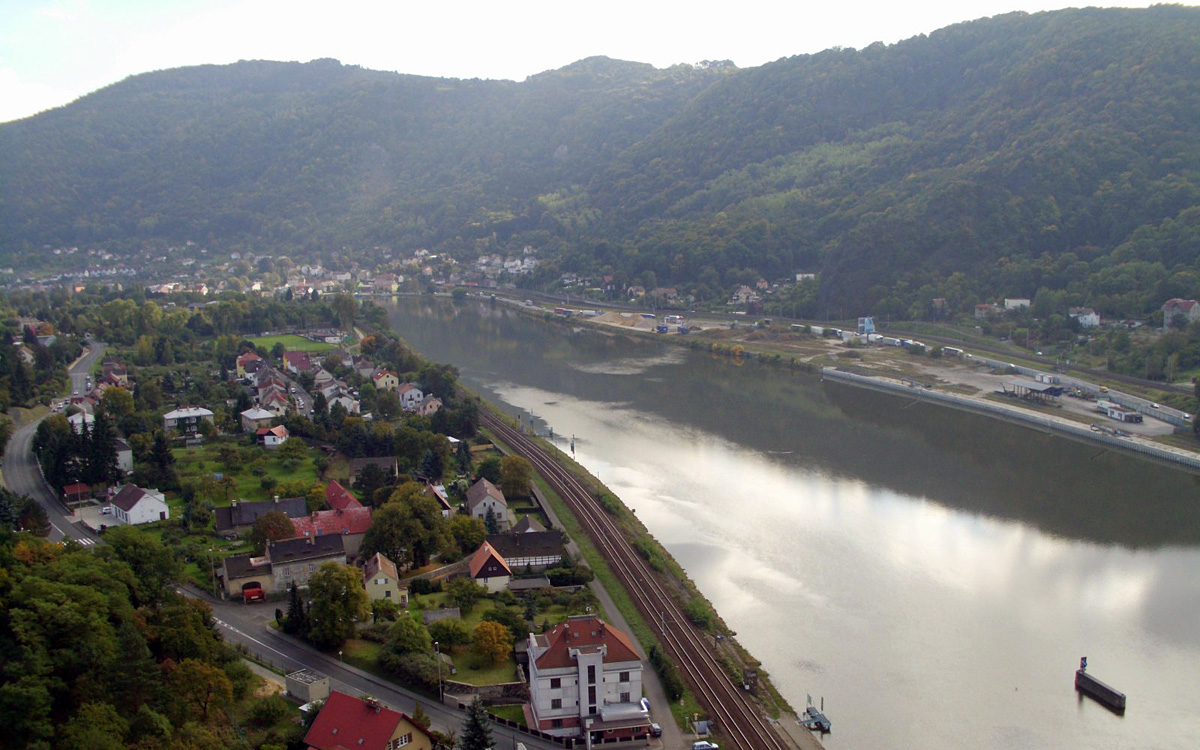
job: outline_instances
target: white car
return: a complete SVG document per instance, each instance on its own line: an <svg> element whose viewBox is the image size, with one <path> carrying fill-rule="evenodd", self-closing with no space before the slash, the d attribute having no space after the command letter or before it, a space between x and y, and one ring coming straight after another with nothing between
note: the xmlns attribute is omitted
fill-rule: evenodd
<svg viewBox="0 0 1200 750"><path fill-rule="evenodd" d="M719 744L703 740L702 740L693 743L692 750L719 750Z"/></svg>

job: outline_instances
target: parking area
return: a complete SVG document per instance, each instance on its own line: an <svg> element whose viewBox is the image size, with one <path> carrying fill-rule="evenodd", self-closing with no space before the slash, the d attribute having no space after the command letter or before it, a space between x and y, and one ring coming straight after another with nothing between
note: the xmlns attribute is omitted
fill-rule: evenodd
<svg viewBox="0 0 1200 750"><path fill-rule="evenodd" d="M106 528L122 525L111 513L103 513L111 506L91 505L75 509L73 520L94 531L99 532Z"/></svg>

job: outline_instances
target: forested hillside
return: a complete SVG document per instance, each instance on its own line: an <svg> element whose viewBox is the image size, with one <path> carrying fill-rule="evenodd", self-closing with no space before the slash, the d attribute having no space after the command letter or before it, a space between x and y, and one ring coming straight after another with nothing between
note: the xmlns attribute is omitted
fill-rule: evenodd
<svg viewBox="0 0 1200 750"><path fill-rule="evenodd" d="M558 270L614 274L623 281L678 287L703 299L721 299L736 282L816 271L819 284L796 294L795 310L807 315L920 315L935 296L962 311L979 299L1055 292L1057 304L1087 304L1117 316L1145 314L1170 296L1200 296L1200 9L1163 5L1147 10L1079 10L1005 16L962 24L899 43L793 57L748 70L722 65L666 69L596 57L516 83L433 79L374 72L326 61L301 64L254 62L166 71L131 78L58 110L0 127L0 252L35 259L45 245L97 243L113 248L194 240L215 248L315 254L377 246L444 251L462 260L533 244L549 260L537 282L550 283Z"/></svg>

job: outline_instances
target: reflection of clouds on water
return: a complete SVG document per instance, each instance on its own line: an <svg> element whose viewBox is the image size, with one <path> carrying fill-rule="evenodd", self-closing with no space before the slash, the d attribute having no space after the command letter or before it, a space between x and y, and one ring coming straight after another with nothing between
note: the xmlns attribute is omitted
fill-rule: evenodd
<svg viewBox="0 0 1200 750"><path fill-rule="evenodd" d="M825 667L819 663L815 661L807 659L798 659L792 661L792 665L801 671L816 674L823 674L825 671Z"/></svg>
<svg viewBox="0 0 1200 750"><path fill-rule="evenodd" d="M614 360L582 364L572 363L568 365L571 369L589 374L614 375L639 375L654 367L682 364L687 356L687 350L681 347L673 347L656 356L648 357L631 357Z"/></svg>

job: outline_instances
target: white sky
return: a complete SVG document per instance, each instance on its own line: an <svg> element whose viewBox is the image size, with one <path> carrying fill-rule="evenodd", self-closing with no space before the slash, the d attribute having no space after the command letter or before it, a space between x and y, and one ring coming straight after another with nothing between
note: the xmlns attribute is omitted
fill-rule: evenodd
<svg viewBox="0 0 1200 750"><path fill-rule="evenodd" d="M729 58L742 68L835 46L861 48L875 41L890 43L958 22L1019 10L1031 12L1080 5L1053 0L763 0L690 1L470 0L135 0L0 0L0 123L61 105L135 73L197 64L234 62L240 59L307 60L329 57L368 68L442 77L519 79L596 54L661 66ZM1112 5L1146 7L1151 0L1123 0Z"/></svg>

